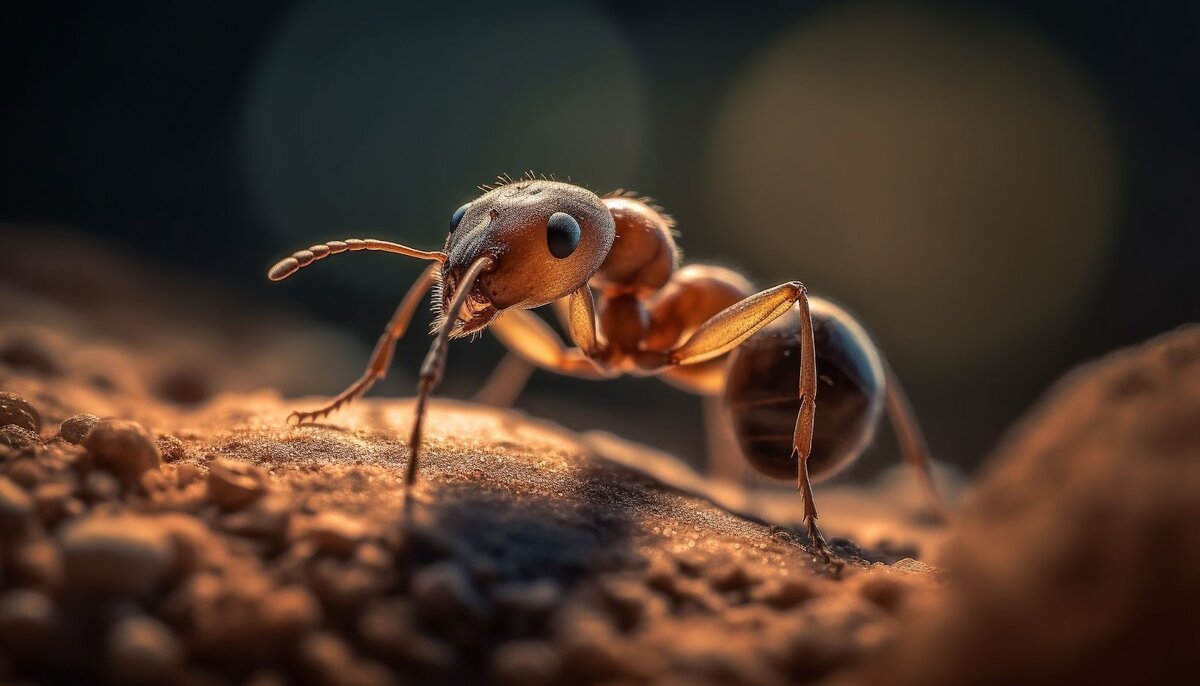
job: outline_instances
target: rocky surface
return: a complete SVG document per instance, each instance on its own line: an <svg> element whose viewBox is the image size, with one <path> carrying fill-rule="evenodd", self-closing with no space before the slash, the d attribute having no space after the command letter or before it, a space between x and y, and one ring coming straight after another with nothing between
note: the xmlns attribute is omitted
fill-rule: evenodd
<svg viewBox="0 0 1200 686"><path fill-rule="evenodd" d="M738 516L688 491L704 489L703 482L662 483L688 471L669 457L603 436L581 437L514 412L445 401L433 403L420 484L409 497L402 485L411 401L373 400L356 404L324 425L296 427L283 422L292 406L272 393L221 395L189 409L111 388L99 404L87 362L59 352L53 374L10 365L0 370L7 441L0 449L0 526L3 530L0 606L0 670L28 682L384 684L416 682L531 684L624 682L773 684L819 679L856 663L891 640L905 611L924 602L940 585L931 568L883 549L864 553L846 540L839 547L847 561L832 567L810 556L796 532ZM22 332L23 345L36 351L38 338ZM138 361L130 355L122 361L136 377ZM119 419L78 412L107 412L122 409Z"/></svg>
<svg viewBox="0 0 1200 686"><path fill-rule="evenodd" d="M821 486L816 497L845 564L830 567L809 556L794 528L795 493L754 493L704 480L671 457L602 433L577 435L517 413L446 401L433 402L420 484L410 496L402 488L411 402L369 399L317 426L288 427L286 413L317 401L280 399L289 378L333 389L357 372L356 363L310 366L311 359L341 360L327 335L309 337L309 326L242 313L221 320L200 296L147 286L136 265L97 258L71 260L59 247L16 240L0 261L0 684L531 684L961 684L1156 683L1191 680L1191 655L1200 638L1200 326L1183 329L1074 371L1031 411L992 457L950 528L936 528L921 517L916 489L897 471L871 486ZM67 277L36 267L59 264Z"/></svg>

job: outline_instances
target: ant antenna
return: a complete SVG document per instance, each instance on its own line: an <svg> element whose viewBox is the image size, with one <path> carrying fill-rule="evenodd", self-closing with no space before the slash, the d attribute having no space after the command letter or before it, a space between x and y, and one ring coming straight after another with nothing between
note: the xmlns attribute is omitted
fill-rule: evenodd
<svg viewBox="0 0 1200 686"><path fill-rule="evenodd" d="M456 323L459 314L480 275L494 267L496 262L489 254L476 259L462 277L445 316L438 327L437 333L423 362L419 377L413 424L410 436L410 458L407 466L405 480L407 492L410 493L416 477L423 435L422 428L428 398L440 382L445 369L449 336ZM408 497L406 507L412 501Z"/></svg>
<svg viewBox="0 0 1200 686"><path fill-rule="evenodd" d="M273 281L283 280L303 268L330 255L348 251L380 251L399 254L421 259L445 263L447 255L440 251L422 251L389 241L374 239L347 239L342 241L331 241L327 243L315 245L305 250L298 251L276 263L268 272L268 278Z"/></svg>

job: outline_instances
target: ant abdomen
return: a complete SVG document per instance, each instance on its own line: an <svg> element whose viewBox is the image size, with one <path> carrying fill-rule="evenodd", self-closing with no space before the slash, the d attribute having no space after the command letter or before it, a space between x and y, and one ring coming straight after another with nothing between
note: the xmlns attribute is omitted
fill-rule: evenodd
<svg viewBox="0 0 1200 686"><path fill-rule="evenodd" d="M819 297L810 297L818 383L812 449L808 462L810 478L815 481L830 477L851 464L872 440L884 404L885 374L878 351L863 329L845 310ZM798 464L793 449L793 432L800 407L799 392L800 318L798 308L793 309L737 347L730 355L724 400L740 451L757 470L776 479L797 479Z"/></svg>

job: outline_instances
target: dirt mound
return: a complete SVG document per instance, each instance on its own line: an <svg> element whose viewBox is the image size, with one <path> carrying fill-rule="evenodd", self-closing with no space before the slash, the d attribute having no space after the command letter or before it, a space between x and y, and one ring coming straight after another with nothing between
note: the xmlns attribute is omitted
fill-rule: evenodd
<svg viewBox="0 0 1200 686"><path fill-rule="evenodd" d="M865 678L900 684L955 684L1170 683L1190 680L1200 636L1200 405L1200 326L1191 326L1082 368L1069 375L1019 424L996 454L943 556L949 583L935 607L904 630L904 636Z"/></svg>

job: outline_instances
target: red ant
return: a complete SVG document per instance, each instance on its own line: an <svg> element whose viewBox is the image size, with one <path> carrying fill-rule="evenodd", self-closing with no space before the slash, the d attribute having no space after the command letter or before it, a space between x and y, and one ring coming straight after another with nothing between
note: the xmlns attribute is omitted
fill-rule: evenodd
<svg viewBox="0 0 1200 686"><path fill-rule="evenodd" d="M517 181L506 178L454 212L444 250L428 252L373 238L335 241L299 251L270 268L269 279L280 280L323 257L346 251L379 250L431 261L400 304L376 346L364 375L320 410L292 413L298 423L323 417L363 394L388 371L394 347L426 293L433 288L436 336L421 367L405 482L411 486L417 473L426 403L444 373L448 340L490 328L510 351L535 366L562 374L592 379L656 375L695 394L723 397L741 452L757 470L776 478L796 479L809 537L816 552L828 560L832 553L819 529L811 482L831 476L852 463L870 442L885 406L904 456L915 469L936 511L941 511L931 478L928 453L913 413L895 376L861 326L839 306L809 295L804 284L794 280L756 293L738 272L712 265L681 266L671 218L645 199L620 191L602 198L580 186L530 176ZM527 310L555 302L573 345L569 347L544 321ZM818 384L822 409L817 422Z"/></svg>

